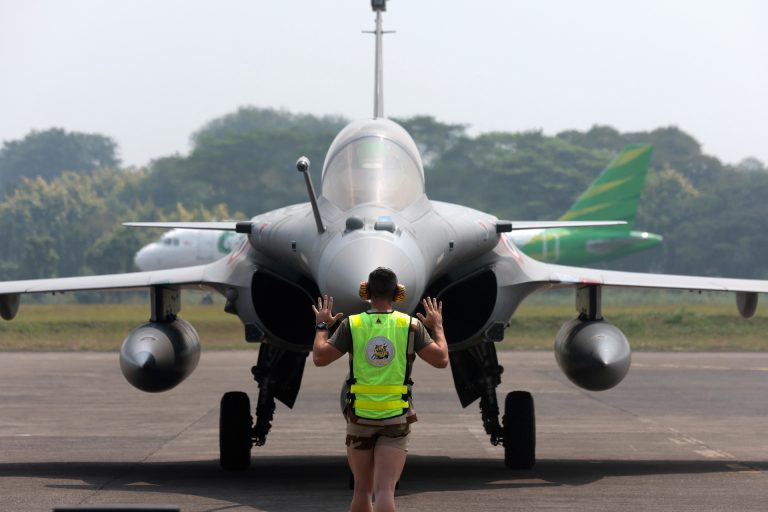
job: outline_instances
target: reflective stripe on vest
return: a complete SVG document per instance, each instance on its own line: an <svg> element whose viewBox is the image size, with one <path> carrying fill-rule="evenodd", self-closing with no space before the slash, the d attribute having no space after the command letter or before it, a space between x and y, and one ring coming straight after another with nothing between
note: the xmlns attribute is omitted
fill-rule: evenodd
<svg viewBox="0 0 768 512"><path fill-rule="evenodd" d="M406 377L407 361L407 346L410 327L410 316L397 312L391 313L366 313L349 316L349 322L353 344L353 359L352 370L354 381L350 389L353 399L352 405L357 416L369 419L384 419L404 414L409 407L407 399L408 388L404 383Z"/></svg>

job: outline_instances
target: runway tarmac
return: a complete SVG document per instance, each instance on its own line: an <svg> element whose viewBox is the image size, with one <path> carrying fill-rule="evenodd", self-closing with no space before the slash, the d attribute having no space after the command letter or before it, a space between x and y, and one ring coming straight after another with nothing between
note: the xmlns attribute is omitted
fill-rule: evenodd
<svg viewBox="0 0 768 512"><path fill-rule="evenodd" d="M411 448L397 499L398 511L515 510L668 511L765 510L768 506L768 354L635 354L629 376L617 389L596 394L577 389L559 372L551 352L503 352L499 359L505 370L499 396L514 389L531 390L536 400L538 436L537 465L531 472L504 469L502 448L491 446L483 431L477 404L461 410L448 369L435 371L421 361L414 371L419 422L414 425ZM293 411L279 404L267 446L254 448L252 469L241 473L226 473L218 467L218 403L224 391L245 390L255 399L256 385L249 374L257 351L204 352L198 370L176 389L162 394L146 394L131 387L121 376L116 353L0 353L0 511L46 511L57 505L135 503L179 505L183 511L298 510L346 510L350 499L337 394L347 365L340 361L327 368L314 368L309 360L301 393Z"/></svg>

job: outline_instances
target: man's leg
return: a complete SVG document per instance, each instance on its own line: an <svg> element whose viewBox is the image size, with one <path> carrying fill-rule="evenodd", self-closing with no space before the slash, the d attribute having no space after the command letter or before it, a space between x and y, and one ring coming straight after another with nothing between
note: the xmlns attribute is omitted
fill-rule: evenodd
<svg viewBox="0 0 768 512"><path fill-rule="evenodd" d="M395 486L401 475L405 462L407 452L403 449L385 444L378 443L373 451L373 461L374 465L373 476L373 491L375 495L375 512L391 512L395 511L394 496Z"/></svg>
<svg viewBox="0 0 768 512"><path fill-rule="evenodd" d="M348 462L354 476L354 487L352 503L350 508L351 512L372 512L373 479L374 475L374 450L372 447L368 449L362 449L347 447Z"/></svg>

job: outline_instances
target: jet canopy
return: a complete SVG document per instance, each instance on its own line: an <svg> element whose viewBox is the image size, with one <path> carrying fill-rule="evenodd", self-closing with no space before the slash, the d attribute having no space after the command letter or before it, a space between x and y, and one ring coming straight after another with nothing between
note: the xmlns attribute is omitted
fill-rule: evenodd
<svg viewBox="0 0 768 512"><path fill-rule="evenodd" d="M390 207L400 210L412 204L424 194L424 172L417 147L410 135L396 123L385 119L375 119L351 123L338 134L327 153L322 178L322 195L343 211L364 203L382 203Z"/></svg>

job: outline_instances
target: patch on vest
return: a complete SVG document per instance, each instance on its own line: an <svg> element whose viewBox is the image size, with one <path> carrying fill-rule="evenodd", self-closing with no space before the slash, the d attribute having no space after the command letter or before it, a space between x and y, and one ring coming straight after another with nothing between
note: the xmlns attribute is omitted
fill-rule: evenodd
<svg viewBox="0 0 768 512"><path fill-rule="evenodd" d="M395 358L395 348L393 342L387 338L382 336L377 336L368 341L365 347L366 351L366 358L369 363L374 366L380 367L388 365Z"/></svg>

